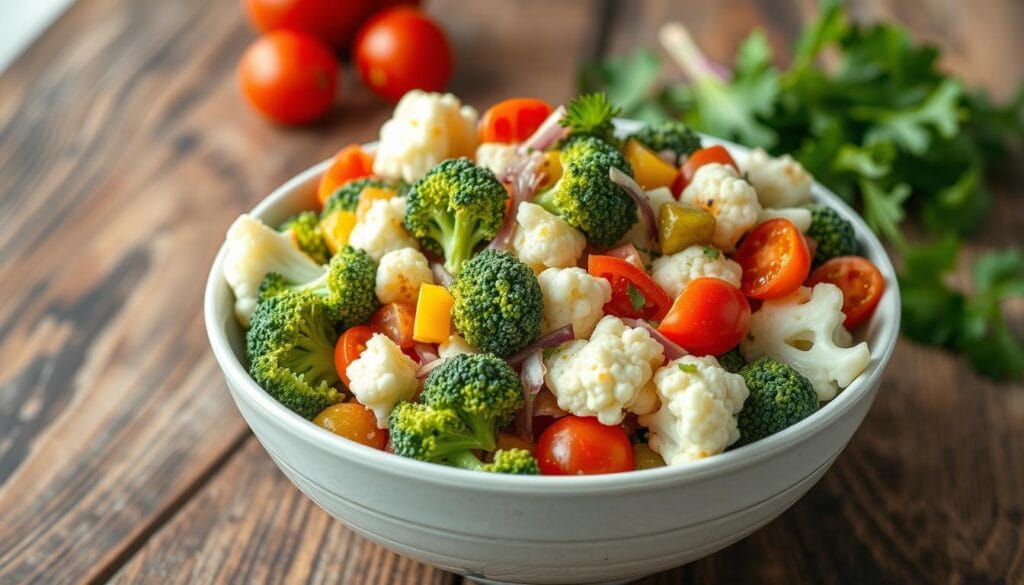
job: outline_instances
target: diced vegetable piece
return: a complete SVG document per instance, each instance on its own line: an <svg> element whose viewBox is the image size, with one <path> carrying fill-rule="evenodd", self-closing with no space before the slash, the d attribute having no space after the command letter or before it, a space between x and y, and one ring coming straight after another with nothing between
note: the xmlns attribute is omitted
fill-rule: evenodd
<svg viewBox="0 0 1024 585"><path fill-rule="evenodd" d="M332 254L336 254L339 249L348 244L349 237L356 222L356 216L353 212L339 211L331 214L321 220L320 225L322 236L328 248Z"/></svg>
<svg viewBox="0 0 1024 585"><path fill-rule="evenodd" d="M605 255L590 255L588 259L588 272L593 276L608 279L612 289L612 298L604 307L605 313L624 318L641 318L652 321L657 321L663 318L672 305L672 300L668 295L643 269L623 259Z"/></svg>
<svg viewBox="0 0 1024 585"><path fill-rule="evenodd" d="M348 329L339 337L335 347L334 357L335 367L340 378L347 388L350 382L347 373L348 365L355 361L366 348L366 344L376 331L369 326L359 325Z"/></svg>
<svg viewBox="0 0 1024 585"><path fill-rule="evenodd" d="M414 336L415 308L412 304L401 302L392 302L384 305L374 313L369 322L370 327L382 332L404 350L412 348L416 343Z"/></svg>
<svg viewBox="0 0 1024 585"><path fill-rule="evenodd" d="M368 186L363 189L359 196L359 202L356 209L355 216L357 220L361 220L369 210L375 200L387 200L395 197L397 193L393 190Z"/></svg>
<svg viewBox="0 0 1024 585"><path fill-rule="evenodd" d="M804 237L791 221L780 218L774 218L758 224L743 240L733 259L743 268L741 289L749 297L763 300L782 297L791 293L801 286L808 276L811 264L811 257Z"/></svg>
<svg viewBox="0 0 1024 585"><path fill-rule="evenodd" d="M329 406L317 415L314 420L315 424L348 439L376 449L383 450L387 444L388 432L377 427L375 414L357 401L353 401Z"/></svg>
<svg viewBox="0 0 1024 585"><path fill-rule="evenodd" d="M543 154L543 159L537 171L542 174L543 178L541 182L538 186L538 190L544 190L555 184L562 176L562 168L560 156L560 151L555 150L553 151L548 151Z"/></svg>
<svg viewBox="0 0 1024 585"><path fill-rule="evenodd" d="M638 443L633 445L634 461L635 469L639 470L646 469L651 469L666 466L664 459L646 443Z"/></svg>
<svg viewBox="0 0 1024 585"><path fill-rule="evenodd" d="M668 163L655 153L635 139L629 139L625 145L624 154L632 166L636 181L645 191L660 187L671 187L679 172L674 166Z"/></svg>
<svg viewBox="0 0 1024 585"><path fill-rule="evenodd" d="M715 218L707 210L680 203L666 203L661 206L658 219L660 250L663 255L673 254L693 245L707 244L711 241L715 228Z"/></svg>
<svg viewBox="0 0 1024 585"><path fill-rule="evenodd" d="M552 107L542 100L531 98L510 98L496 104L484 113L479 124L480 142L518 143L527 139L536 131L552 112Z"/></svg>
<svg viewBox="0 0 1024 585"><path fill-rule="evenodd" d="M422 284L419 290L413 333L414 341L429 343L441 343L447 341L450 333L451 317L451 311L454 299L445 287L437 285Z"/></svg>
<svg viewBox="0 0 1024 585"><path fill-rule="evenodd" d="M867 259L859 256L841 256L829 260L813 271L808 278L807 286L811 287L824 281L838 286L843 294L843 312L846 316L844 326L849 329L855 327L870 318L884 293L886 285L884 278L878 268Z"/></svg>
<svg viewBox="0 0 1024 585"><path fill-rule="evenodd" d="M318 186L318 199L322 205L334 192L338 188L347 182L355 179L371 175L374 159L373 155L364 151L361 145L353 144L342 148L335 156L328 168L321 177Z"/></svg>

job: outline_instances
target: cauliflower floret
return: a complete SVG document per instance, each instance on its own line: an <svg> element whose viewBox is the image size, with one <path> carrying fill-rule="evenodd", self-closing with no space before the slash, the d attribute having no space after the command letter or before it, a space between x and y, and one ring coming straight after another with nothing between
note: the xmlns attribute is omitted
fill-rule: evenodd
<svg viewBox="0 0 1024 585"><path fill-rule="evenodd" d="M765 301L759 310L751 315L748 337L740 343L740 351L749 362L766 355L789 365L808 378L822 402L835 398L837 388L845 388L865 369L871 359L867 342L862 342L852 347L842 347L851 344L852 338L842 325L844 318L842 311L843 294L834 284L820 283L812 289L804 287L785 297Z"/></svg>
<svg viewBox="0 0 1024 585"><path fill-rule="evenodd" d="M309 282L323 275L324 269L295 247L289 234L273 230L258 219L248 214L242 214L230 227L226 236L227 249L223 269L224 278L234 292L236 316L243 327L247 327L257 302L259 289L267 273L271 272L280 273L287 281L300 283Z"/></svg>
<svg viewBox="0 0 1024 585"><path fill-rule="evenodd" d="M797 229L805 233L811 225L812 219L811 213L809 209L798 207L791 208L763 208L758 218L759 223L775 218L781 218L786 219L793 223Z"/></svg>
<svg viewBox="0 0 1024 585"><path fill-rule="evenodd" d="M346 373L350 380L349 388L359 402L374 412L378 428L386 428L389 414L393 406L400 401L411 399L418 387L418 381L416 376L417 364L402 352L398 345L385 335L377 333L366 342L366 348L359 357L348 365Z"/></svg>
<svg viewBox="0 0 1024 585"><path fill-rule="evenodd" d="M476 150L475 161L478 166L484 167L490 169L495 175L500 177L504 170L516 161L518 157L517 151L518 145L493 142L480 143Z"/></svg>
<svg viewBox="0 0 1024 585"><path fill-rule="evenodd" d="M725 281L736 287L740 287L742 270L739 264L729 259L720 251L710 246L694 245L676 253L655 259L652 265L652 278L673 298L677 297L692 280L702 277L714 277Z"/></svg>
<svg viewBox="0 0 1024 585"><path fill-rule="evenodd" d="M751 152L746 164L747 177L757 193L760 203L763 207L782 208L799 206L809 202L812 177L803 167L788 154L778 157L771 157L760 147Z"/></svg>
<svg viewBox="0 0 1024 585"><path fill-rule="evenodd" d="M701 166L695 173L692 180L681 195L680 201L705 209L716 218L715 229L711 241L716 247L731 252L740 238L757 223L761 208L756 192L748 182L738 177L732 166L718 163L711 163Z"/></svg>
<svg viewBox="0 0 1024 585"><path fill-rule="evenodd" d="M441 359L453 357L457 355L464 354L479 353L479 350L470 344L463 338L456 333L452 333L445 342L440 343L438 347L438 354Z"/></svg>
<svg viewBox="0 0 1024 585"><path fill-rule="evenodd" d="M617 317L606 316L598 323L589 341L580 340L569 342L544 362L547 368L545 382L555 397L560 408L580 416L596 416L601 423L607 425L619 424L624 417L624 408L637 401L638 396L651 379L653 372L663 361L663 347L643 328L629 328Z"/></svg>
<svg viewBox="0 0 1024 585"><path fill-rule="evenodd" d="M584 339L588 338L603 315L602 307L611 300L611 286L607 279L592 276L580 267L570 268L548 268L537 276L543 297L543 311L541 332L546 333L571 324L577 339Z"/></svg>
<svg viewBox="0 0 1024 585"><path fill-rule="evenodd" d="M430 284L434 283L433 275L426 257L420 252L413 248L403 248L387 252L381 257L376 275L375 293L382 304L394 302L416 303L420 286L424 283Z"/></svg>
<svg viewBox="0 0 1024 585"><path fill-rule="evenodd" d="M620 239L619 244L631 243L642 248L649 248L653 246L653 243L649 241L647 228L641 217L638 209L637 214L637 220L626 234ZM657 219L661 206L665 203L676 201L670 189L664 187L660 187L645 192L655 216Z"/></svg>
<svg viewBox="0 0 1024 585"><path fill-rule="evenodd" d="M638 415L646 415L654 412L659 408L661 403L655 386L652 381L642 388L633 401L624 407L629 411Z"/></svg>
<svg viewBox="0 0 1024 585"><path fill-rule="evenodd" d="M661 408L653 414L641 416L638 423L649 428L649 445L670 465L680 464L717 454L739 439L740 434L737 427L737 417L749 393L742 376L727 372L714 357L683 356L661 367L654 376L654 384L661 402Z"/></svg>
<svg viewBox="0 0 1024 585"><path fill-rule="evenodd" d="M532 203L525 202L520 204L516 217L517 225L512 244L513 252L536 272L540 272L546 268L575 266L586 245L585 236L556 215L550 213L542 207Z"/></svg>
<svg viewBox="0 0 1024 585"><path fill-rule="evenodd" d="M386 253L404 248L418 249L418 241L409 234L404 225L404 218L406 210L406 201L404 197L394 197L389 199L374 200L365 214L354 226L349 237L349 244L366 251L375 260L380 261Z"/></svg>
<svg viewBox="0 0 1024 585"><path fill-rule="evenodd" d="M477 113L472 107L463 105L457 97L451 94L430 93L418 90L413 90L404 95L396 106L391 118L382 125L373 167L374 174L390 180L401 180L411 183L419 179L430 169L440 162L447 159L473 155L477 144Z"/></svg>

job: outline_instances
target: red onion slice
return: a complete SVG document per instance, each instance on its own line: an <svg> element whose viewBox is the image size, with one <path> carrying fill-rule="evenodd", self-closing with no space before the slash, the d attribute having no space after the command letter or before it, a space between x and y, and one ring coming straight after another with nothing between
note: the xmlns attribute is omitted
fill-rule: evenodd
<svg viewBox="0 0 1024 585"><path fill-rule="evenodd" d="M652 338L663 346L665 356L666 360L670 361L689 354L685 349L668 338L645 320L639 319L622 319L623 323L634 328L641 328L645 330L650 334Z"/></svg>
<svg viewBox="0 0 1024 585"><path fill-rule="evenodd" d="M657 243L658 237L657 220L649 199L643 189L638 185L634 179L615 167L611 167L609 173L609 178L623 189L636 202L639 212L641 220L645 222L648 235L653 243Z"/></svg>
<svg viewBox="0 0 1024 585"><path fill-rule="evenodd" d="M514 367L524 362L536 351L560 345L565 342L573 340L575 336L572 325L570 324L550 332L540 337L524 349L508 358L507 362Z"/></svg>
<svg viewBox="0 0 1024 585"><path fill-rule="evenodd" d="M442 364L446 360L442 359L436 359L434 360L420 365L416 372L416 376L418 379L422 379L426 378L431 371Z"/></svg>
<svg viewBox="0 0 1024 585"><path fill-rule="evenodd" d="M416 343L413 349L419 358L421 364L429 363L439 359L438 353L431 344L423 343Z"/></svg>
<svg viewBox="0 0 1024 585"><path fill-rule="evenodd" d="M444 267L441 263L432 263L430 266L435 283L436 284L446 287L446 288L450 286L454 280L452 276Z"/></svg>
<svg viewBox="0 0 1024 585"><path fill-rule="evenodd" d="M519 154L525 154L534 151L540 151L545 150L554 144L568 136L570 129L566 127L561 126L561 120L568 113L564 105L560 105L552 111L552 112L531 136L524 141L518 148Z"/></svg>
<svg viewBox="0 0 1024 585"><path fill-rule="evenodd" d="M544 377L546 373L546 368L543 361L543 349L536 349L524 360L521 375L524 405L517 414L515 425L516 432L523 440L533 442L533 433L532 424L535 398L544 385Z"/></svg>
<svg viewBox="0 0 1024 585"><path fill-rule="evenodd" d="M520 156L503 174L503 181L506 177L511 184L510 194L511 198L511 204L495 237L487 247L499 250L506 250L512 242L517 224L517 215L520 204L532 198L544 175L538 171L543 158L538 151Z"/></svg>

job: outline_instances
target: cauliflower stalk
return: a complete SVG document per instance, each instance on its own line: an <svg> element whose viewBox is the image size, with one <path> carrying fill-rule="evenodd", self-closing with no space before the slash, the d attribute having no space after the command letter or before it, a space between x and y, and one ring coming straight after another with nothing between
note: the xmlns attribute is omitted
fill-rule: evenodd
<svg viewBox="0 0 1024 585"><path fill-rule="evenodd" d="M730 373L720 366L714 357L683 356L661 367L654 376L654 383L662 407L653 414L640 416L639 423L649 428L649 446L663 457L667 464L674 465L704 458L721 452L739 439L737 418L749 393L742 376Z"/></svg>
<svg viewBox="0 0 1024 585"><path fill-rule="evenodd" d="M844 316L842 312L843 294L837 286L821 282L812 289L804 287L785 297L765 301L760 309L751 315L748 337L741 342L740 351L749 362L766 355L789 365L805 376L811 383L820 401L827 401L835 397L839 388L845 388L865 369L871 358L866 341L848 348L853 338L843 327Z"/></svg>
<svg viewBox="0 0 1024 585"><path fill-rule="evenodd" d="M575 266L586 245L585 236L556 215L533 203L524 202L519 205L516 217L517 224L512 246L514 254L537 273L547 268Z"/></svg>
<svg viewBox="0 0 1024 585"><path fill-rule="evenodd" d="M778 157L771 157L760 147L751 152L746 164L747 178L756 190L761 206L772 208L784 208L801 206L809 202L812 177L802 166L788 154Z"/></svg>
<svg viewBox="0 0 1024 585"><path fill-rule="evenodd" d="M738 177L732 166L718 163L711 163L702 166L696 171L691 182L681 194L680 201L702 208L715 217L716 221L712 242L718 248L732 252L741 237L756 224L762 209L758 196L751 184Z"/></svg>
<svg viewBox="0 0 1024 585"><path fill-rule="evenodd" d="M477 147L474 160L477 165L483 167L490 169L495 175L500 177L504 171L510 167L519 157L517 150L519 145L494 142L486 142L481 144Z"/></svg>
<svg viewBox="0 0 1024 585"><path fill-rule="evenodd" d="M357 221L349 236L349 245L365 250L374 260L380 261L388 252L405 248L418 248L418 242L404 227L404 218L406 211L406 200L403 196L391 198L374 200L362 218Z"/></svg>
<svg viewBox="0 0 1024 585"><path fill-rule="evenodd" d="M643 329L627 327L618 317L606 316L597 325L588 341L580 340L567 343L545 361L546 369L545 382L556 398L559 407L575 415L596 417L603 425L618 425L624 419L624 410L638 401L644 388L650 381L654 371L664 360L663 347Z"/></svg>
<svg viewBox="0 0 1024 585"><path fill-rule="evenodd" d="M540 333L546 333L571 324L576 338L581 339L588 338L603 315L603 307L611 298L611 286L607 279L592 276L586 271L578 267L570 268L549 268L538 275L544 306Z"/></svg>
<svg viewBox="0 0 1024 585"><path fill-rule="evenodd" d="M433 276L428 261L422 253L413 248L403 248L388 252L381 257L376 275L375 288L376 295L382 304L401 302L413 304L417 303L419 288L423 283L434 284Z"/></svg>
<svg viewBox="0 0 1024 585"><path fill-rule="evenodd" d="M235 295L235 313L241 324L247 328L258 300L259 289L266 275L271 272L279 274L289 281L302 283L312 281L324 275L325 269L317 264L305 254L296 248L289 233L281 233L272 229L251 215L243 214L229 228L226 238L227 247L223 270L224 276Z"/></svg>
<svg viewBox="0 0 1024 585"><path fill-rule="evenodd" d="M451 94L430 93L418 90L413 90L404 95L396 106L391 119L381 126L379 145L375 156L373 168L374 174L389 180L411 183L423 177L427 171L445 159L472 156L477 146L477 113L472 107L463 105L457 97Z"/></svg>
<svg viewBox="0 0 1024 585"><path fill-rule="evenodd" d="M418 388L418 381L416 377L417 365L414 361L403 353L399 346L386 336L378 333L373 335L367 343L366 348L359 357L348 365L346 373L350 380L349 389L359 402L374 412L378 428L386 428L389 415L392 408L398 402L411 399Z"/></svg>
<svg viewBox="0 0 1024 585"><path fill-rule="evenodd" d="M479 353L479 350L473 346L462 337L456 333L451 333L447 340L438 345L438 355L441 359L445 359L453 357L457 355Z"/></svg>
<svg viewBox="0 0 1024 585"><path fill-rule="evenodd" d="M738 288L741 282L742 270L739 264L729 259L717 249L709 246L694 245L674 254L660 257L654 260L652 267L652 278L673 298L678 297L690 282L701 277L712 277L725 281Z"/></svg>

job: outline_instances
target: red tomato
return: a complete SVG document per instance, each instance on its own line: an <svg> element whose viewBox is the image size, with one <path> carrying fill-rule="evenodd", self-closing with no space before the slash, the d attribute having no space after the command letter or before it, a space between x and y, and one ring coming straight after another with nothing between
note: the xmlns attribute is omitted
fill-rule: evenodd
<svg viewBox="0 0 1024 585"><path fill-rule="evenodd" d="M337 50L343 51L348 48L357 29L374 8L374 2L370 0L244 0L245 9L254 28L264 33L282 29L296 31L310 35Z"/></svg>
<svg viewBox="0 0 1024 585"><path fill-rule="evenodd" d="M698 149L688 156L681 169L681 175L684 182L682 186L684 188L692 180L693 176L697 169L706 164L713 163L718 163L731 165L739 173L738 166L725 148L719 144L705 148Z"/></svg>
<svg viewBox="0 0 1024 585"><path fill-rule="evenodd" d="M644 271L628 261L610 256L602 255L590 255L588 259L588 271L591 275L604 278L611 284L612 298L604 307L604 312L626 318L641 318L656 322L665 316L673 301L664 290L648 275Z"/></svg>
<svg viewBox="0 0 1024 585"><path fill-rule="evenodd" d="M370 447L383 450L388 442L388 431L377 427L375 414L357 401L331 405L318 414L314 419L314 423L343 437Z"/></svg>
<svg viewBox="0 0 1024 585"><path fill-rule="evenodd" d="M314 38L300 33L280 30L262 36L246 49L239 64L238 74L242 95L255 109L272 120L286 124L301 124L315 120L329 111L334 102L337 85L337 72L338 64L330 49Z"/></svg>
<svg viewBox="0 0 1024 585"><path fill-rule="evenodd" d="M530 98L511 98L496 104L486 111L481 119L479 128L481 142L515 143L524 141L532 135L552 112L552 107L542 100Z"/></svg>
<svg viewBox="0 0 1024 585"><path fill-rule="evenodd" d="M335 366L340 378L347 388L350 382L346 371L349 364L356 360L366 348L366 343L377 331L368 326L363 325L350 328L340 336L335 347L334 358Z"/></svg>
<svg viewBox="0 0 1024 585"><path fill-rule="evenodd" d="M383 11L375 15L360 28L354 46L354 60L364 84L377 94L386 99L396 101L413 88L431 91L443 90L451 75L453 58L446 36L440 27L418 9L409 7L400 7Z"/></svg>
<svg viewBox="0 0 1024 585"><path fill-rule="evenodd" d="M556 420L543 432L537 444L536 453L541 473L547 475L586 475L624 472L634 470L633 451L627 435L620 426L605 426L595 418L570 415Z"/></svg>
<svg viewBox="0 0 1024 585"><path fill-rule="evenodd" d="M351 144L341 149L335 156L330 165L321 177L318 186L318 197L322 205L332 195L337 188L352 180L372 175L372 170L374 159L373 155L364 151L360 144Z"/></svg>
<svg viewBox="0 0 1024 585"><path fill-rule="evenodd" d="M843 256L830 259L813 271L806 284L812 287L816 284L824 282L834 284L842 291L844 300L842 310L846 316L844 326L850 329L870 318L878 304L885 289L885 282L881 273L875 265L865 258L858 256Z"/></svg>
<svg viewBox="0 0 1024 585"><path fill-rule="evenodd" d="M792 222L777 217L758 224L742 241L733 258L743 269L741 288L747 296L758 299L769 299L784 296L798 289L806 279L810 269L811 258L805 238Z"/></svg>
<svg viewBox="0 0 1024 585"><path fill-rule="evenodd" d="M413 339L413 329L415 318L415 306L408 303L394 302L382 306L370 319L369 326L373 329L378 330L385 334L401 348L406 349L413 347L417 342Z"/></svg>
<svg viewBox="0 0 1024 585"><path fill-rule="evenodd" d="M658 331L690 352L700 356L721 354L736 346L748 332L751 310L748 301L741 291L723 280L702 276L690 282L676 300L668 314L660 323Z"/></svg>

